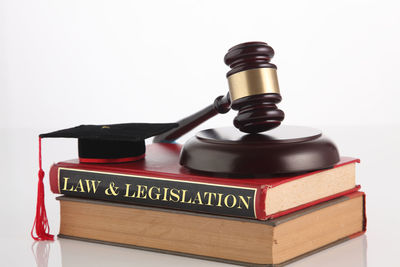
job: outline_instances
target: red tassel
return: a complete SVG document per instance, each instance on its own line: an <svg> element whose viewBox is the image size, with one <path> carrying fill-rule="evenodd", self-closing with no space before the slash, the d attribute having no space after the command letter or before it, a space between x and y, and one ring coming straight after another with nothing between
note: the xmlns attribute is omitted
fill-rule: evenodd
<svg viewBox="0 0 400 267"><path fill-rule="evenodd" d="M31 231L31 235L34 240L39 241L49 240L54 241L54 236L49 233L50 229L46 213L45 205L44 186L43 179L45 175L44 171L42 169L41 146L41 139L39 136L39 166L38 179L39 177L38 186L37 200L36 213L35 220ZM36 236L33 234L36 233Z"/></svg>

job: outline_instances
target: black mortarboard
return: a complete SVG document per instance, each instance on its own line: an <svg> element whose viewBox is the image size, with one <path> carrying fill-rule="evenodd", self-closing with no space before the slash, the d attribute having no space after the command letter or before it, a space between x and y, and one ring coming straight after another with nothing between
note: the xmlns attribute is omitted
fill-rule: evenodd
<svg viewBox="0 0 400 267"><path fill-rule="evenodd" d="M50 230L47 218L44 201L44 188L43 179L45 174L42 169L41 150L41 138L78 138L78 145L79 157L81 162L98 163L112 163L132 161L142 159L145 153L145 139L165 132L178 126L178 124L174 123L163 124L159 123L129 123L127 124L97 125L83 125L75 127L39 135L39 171L38 192L35 221L31 231L31 236L36 240L54 240L54 236L50 234Z"/></svg>
<svg viewBox="0 0 400 267"><path fill-rule="evenodd" d="M125 124L99 125L82 125L75 127L39 135L40 138L78 138L78 148L79 158L81 162L104 163L110 163L132 161L143 158L145 151L145 139L165 132L178 126L176 123L129 123Z"/></svg>

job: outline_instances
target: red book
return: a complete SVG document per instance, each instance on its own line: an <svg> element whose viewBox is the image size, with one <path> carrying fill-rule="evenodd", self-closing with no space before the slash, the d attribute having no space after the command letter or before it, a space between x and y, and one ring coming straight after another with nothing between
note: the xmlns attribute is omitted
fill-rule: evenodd
<svg viewBox="0 0 400 267"><path fill-rule="evenodd" d="M99 164L80 163L76 160L60 162L52 166L50 172L50 185L53 193L78 197L161 207L174 209L264 220L281 216L303 208L359 190L360 187L355 184L355 164L360 160L343 156L339 163L331 169L315 171L293 176L257 178L223 178L197 174L179 165L180 144L157 144L147 145L146 156L144 160L129 163Z"/></svg>

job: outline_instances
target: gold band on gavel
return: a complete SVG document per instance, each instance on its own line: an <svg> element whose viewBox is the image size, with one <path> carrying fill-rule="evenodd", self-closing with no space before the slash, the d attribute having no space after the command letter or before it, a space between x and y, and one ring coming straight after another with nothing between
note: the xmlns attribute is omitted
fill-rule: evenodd
<svg viewBox="0 0 400 267"><path fill-rule="evenodd" d="M255 95L269 93L273 93L280 94L279 86L277 76L276 69L272 68L257 68L243 71L236 73L228 77L229 88L231 100L234 101L240 98Z"/></svg>

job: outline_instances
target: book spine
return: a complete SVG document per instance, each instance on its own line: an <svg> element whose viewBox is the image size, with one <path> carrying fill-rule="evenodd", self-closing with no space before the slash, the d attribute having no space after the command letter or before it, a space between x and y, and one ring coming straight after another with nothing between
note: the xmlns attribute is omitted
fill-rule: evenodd
<svg viewBox="0 0 400 267"><path fill-rule="evenodd" d="M265 203L265 200L261 200L263 194L258 188L206 183L200 182L162 177L154 177L131 174L85 170L87 169L67 168L56 164L52 166L50 173L50 181L51 189L53 193L85 198L152 206L182 210L215 214L247 218L260 219L265 218L264 209L260 203Z"/></svg>

